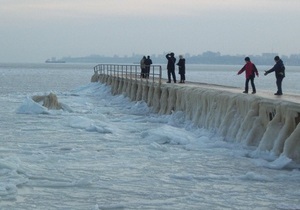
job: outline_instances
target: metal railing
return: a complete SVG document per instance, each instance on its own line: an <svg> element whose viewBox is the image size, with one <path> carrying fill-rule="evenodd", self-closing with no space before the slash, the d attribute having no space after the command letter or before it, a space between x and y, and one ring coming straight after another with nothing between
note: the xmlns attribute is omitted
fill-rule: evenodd
<svg viewBox="0 0 300 210"><path fill-rule="evenodd" d="M94 73L102 74L116 77L120 77L128 79L132 79L139 80L137 79L143 80L155 82L155 80L158 80L158 83L161 84L162 72L162 67L159 65L151 65L149 70L149 73L142 73L140 65L136 65L116 64L99 64L94 67Z"/></svg>

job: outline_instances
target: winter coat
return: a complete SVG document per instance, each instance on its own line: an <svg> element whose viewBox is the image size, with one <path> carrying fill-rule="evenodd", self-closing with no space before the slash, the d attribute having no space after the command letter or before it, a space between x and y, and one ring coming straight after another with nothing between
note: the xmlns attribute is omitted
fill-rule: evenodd
<svg viewBox="0 0 300 210"><path fill-rule="evenodd" d="M183 58L179 59L178 63L175 65L178 65L179 69L179 74L185 74L185 60L186 59Z"/></svg>
<svg viewBox="0 0 300 210"><path fill-rule="evenodd" d="M149 67L152 63L152 60L150 58L146 58L144 62L145 65Z"/></svg>
<svg viewBox="0 0 300 210"><path fill-rule="evenodd" d="M169 71L175 71L175 68L176 58L172 56L169 55L171 54L167 54L166 57L168 59L167 68Z"/></svg>
<svg viewBox="0 0 300 210"><path fill-rule="evenodd" d="M282 60L280 60L282 59L278 60L274 66L270 70L266 71L266 73L270 73L274 71L275 71L275 74L276 78L284 78L285 76L285 67Z"/></svg>
<svg viewBox="0 0 300 210"><path fill-rule="evenodd" d="M140 62L140 66L142 70L143 69L145 68L145 62L146 58L144 57L143 57Z"/></svg>
<svg viewBox="0 0 300 210"><path fill-rule="evenodd" d="M252 76L254 77L256 76L254 75L259 76L256 66L250 61L248 61L238 73L239 74L244 73L242 72L246 71L245 75L246 79L248 79Z"/></svg>

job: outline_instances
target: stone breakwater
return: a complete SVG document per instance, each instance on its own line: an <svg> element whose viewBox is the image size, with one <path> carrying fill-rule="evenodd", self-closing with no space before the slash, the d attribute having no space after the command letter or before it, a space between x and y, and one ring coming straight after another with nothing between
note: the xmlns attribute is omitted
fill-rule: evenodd
<svg viewBox="0 0 300 210"><path fill-rule="evenodd" d="M236 142L249 146L254 146L256 149L253 154L268 152L276 156L284 156L300 164L300 104L293 102L271 99L263 97L238 93L225 88L214 88L191 85L161 84L153 82L148 82L144 80L133 80L101 74L93 75L93 82L100 82L111 86L112 95L123 94L134 101L144 101L152 108L154 112L161 114L170 114L174 111L181 111L185 113L185 119L191 121L198 126L215 132L224 138L225 141Z"/></svg>

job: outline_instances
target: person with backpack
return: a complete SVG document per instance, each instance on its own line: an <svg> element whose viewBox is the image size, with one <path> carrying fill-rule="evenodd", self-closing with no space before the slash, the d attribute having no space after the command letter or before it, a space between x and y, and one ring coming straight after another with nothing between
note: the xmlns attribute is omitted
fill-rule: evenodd
<svg viewBox="0 0 300 210"><path fill-rule="evenodd" d="M246 79L245 84L245 89L243 93L248 93L249 85L248 85L250 80L251 82L252 90L252 94L255 94L256 92L256 88L254 82L255 74L257 77L259 76L258 71L254 63L251 62L249 57L247 57L244 59L246 63L241 70L237 73L238 75L244 72L245 70L245 75Z"/></svg>
<svg viewBox="0 0 300 210"><path fill-rule="evenodd" d="M282 88L282 81L285 76L285 67L282 60L281 60L279 56L275 56L274 58L275 64L270 70L265 71L264 75L266 76L268 74L272 72L275 72L276 82L277 88L277 92L273 94L276 95L283 95Z"/></svg>

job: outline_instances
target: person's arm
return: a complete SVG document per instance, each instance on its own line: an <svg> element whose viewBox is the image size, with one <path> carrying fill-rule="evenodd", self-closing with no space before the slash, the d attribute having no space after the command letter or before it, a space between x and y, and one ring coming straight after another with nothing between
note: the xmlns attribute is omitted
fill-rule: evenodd
<svg viewBox="0 0 300 210"><path fill-rule="evenodd" d="M259 76L259 74L257 69L255 65L253 64L254 69L254 73L255 73L258 78Z"/></svg>
<svg viewBox="0 0 300 210"><path fill-rule="evenodd" d="M278 65L277 66L277 62L272 68L264 72L266 73L263 75L266 75L270 73L275 71Z"/></svg>
<svg viewBox="0 0 300 210"><path fill-rule="evenodd" d="M239 75L240 74L244 72L246 68L245 69L246 65L246 63L241 70L239 70L237 74Z"/></svg>
<svg viewBox="0 0 300 210"><path fill-rule="evenodd" d="M180 59L177 63L176 65L180 66L178 67L182 66L182 60Z"/></svg>

